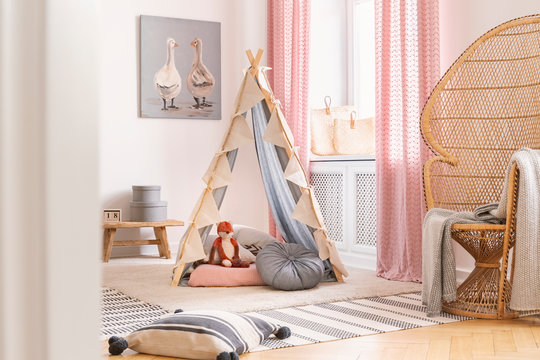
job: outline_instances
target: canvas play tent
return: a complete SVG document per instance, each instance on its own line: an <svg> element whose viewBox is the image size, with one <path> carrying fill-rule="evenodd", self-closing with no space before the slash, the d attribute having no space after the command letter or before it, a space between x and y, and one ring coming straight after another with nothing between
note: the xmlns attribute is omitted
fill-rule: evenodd
<svg viewBox="0 0 540 360"><path fill-rule="evenodd" d="M268 68L259 66L263 51L259 50L256 57L248 49L247 53L251 65L245 75L233 109L232 120L220 147L203 177L206 186L195 207L187 224L188 226L180 244L174 269L172 285L178 285L188 264L206 257L202 242L208 235L213 225L221 221L219 210L228 185L233 181L231 175L239 146L255 142L259 165L269 205L276 224L285 241L300 244L318 253L321 259L326 260L327 269L334 274L337 281L343 281L342 275L347 276L347 271L340 259L334 243L328 237L320 209L294 146L294 139L281 110L279 101L275 99L265 73ZM252 111L253 133L246 122L247 110Z"/></svg>

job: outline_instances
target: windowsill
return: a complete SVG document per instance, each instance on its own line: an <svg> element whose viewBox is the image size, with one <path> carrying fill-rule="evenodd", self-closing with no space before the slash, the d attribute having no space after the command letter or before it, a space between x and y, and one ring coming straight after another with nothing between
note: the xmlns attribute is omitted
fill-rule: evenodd
<svg viewBox="0 0 540 360"><path fill-rule="evenodd" d="M311 162L321 162L344 161L375 161L375 154L359 155L338 155L322 156L318 156L310 153L311 158L310 159Z"/></svg>

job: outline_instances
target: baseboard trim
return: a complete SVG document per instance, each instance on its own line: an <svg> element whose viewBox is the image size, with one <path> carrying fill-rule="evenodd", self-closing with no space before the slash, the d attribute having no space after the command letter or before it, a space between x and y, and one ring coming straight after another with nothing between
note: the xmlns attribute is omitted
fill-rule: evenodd
<svg viewBox="0 0 540 360"><path fill-rule="evenodd" d="M376 254L356 253L348 253L340 253L340 257L344 265L351 267L369 270L376 271Z"/></svg>
<svg viewBox="0 0 540 360"><path fill-rule="evenodd" d="M159 252L157 246L151 246L145 245L143 246L121 246L113 247L111 251L111 258L120 257L133 257L142 255L151 256L158 256ZM169 243L169 248L171 253L175 253L178 247L178 243Z"/></svg>

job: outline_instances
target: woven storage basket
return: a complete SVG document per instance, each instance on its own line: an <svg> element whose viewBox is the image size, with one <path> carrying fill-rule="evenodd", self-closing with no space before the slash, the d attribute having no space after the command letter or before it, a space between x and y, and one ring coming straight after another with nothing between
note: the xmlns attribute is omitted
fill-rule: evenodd
<svg viewBox="0 0 540 360"><path fill-rule="evenodd" d="M338 118L347 119L354 110L354 106L344 106L340 107L334 107L329 110L329 108L321 109L315 109L311 110L311 119L310 123L311 131L311 150L313 154L322 156L331 155L337 155L338 153L334 146L334 119Z"/></svg>
<svg viewBox="0 0 540 360"><path fill-rule="evenodd" d="M337 118L334 120L333 133L333 142L334 148L338 154L347 155L357 155L372 154L375 152L374 133L374 127L373 118L369 118L357 120L351 119L350 120Z"/></svg>
<svg viewBox="0 0 540 360"><path fill-rule="evenodd" d="M324 156L329 155L346 155L369 154L374 153L374 131L373 118L356 120L356 115L355 108L351 106L330 107L331 99L327 96L325 99L325 109L315 109L311 111L311 119L310 123L311 131L311 152L316 155Z"/></svg>

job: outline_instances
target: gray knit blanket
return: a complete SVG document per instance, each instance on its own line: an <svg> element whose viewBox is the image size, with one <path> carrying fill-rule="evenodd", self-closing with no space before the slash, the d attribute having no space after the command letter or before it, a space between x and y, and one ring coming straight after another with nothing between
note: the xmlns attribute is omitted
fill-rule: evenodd
<svg viewBox="0 0 540 360"><path fill-rule="evenodd" d="M454 253L452 246L451 228L454 223L465 224L482 224L489 223L496 224L504 221L489 212L496 209L499 204L487 204L479 207L472 212L457 212L450 210L434 208L429 210L425 217L423 226L422 257L422 301L426 308L427 316L436 316L440 314L443 301L449 302L456 299L456 267Z"/></svg>
<svg viewBox="0 0 540 360"><path fill-rule="evenodd" d="M426 311L429 317L440 314L442 301L455 301L457 287L456 282L455 261L450 230L454 223L467 224L503 223L506 216L507 190L510 168L516 162L520 171L517 214L516 221L515 271L510 308L517 311L528 311L540 309L540 150L523 149L515 153L512 157L508 169L505 183L499 203L480 206L472 212L458 212L442 209L431 209L426 215L423 226L422 256L423 260L422 269L423 288L422 293L422 302L427 307Z"/></svg>
<svg viewBox="0 0 540 360"><path fill-rule="evenodd" d="M516 217L516 242L514 250L514 258L515 264L510 307L513 310L521 312L539 310L540 306L540 150L522 149L514 154L511 159L509 169L515 162L519 170L519 184ZM507 191L503 191L498 209L491 212L495 217L506 218ZM507 188L509 176L508 172L503 190Z"/></svg>

